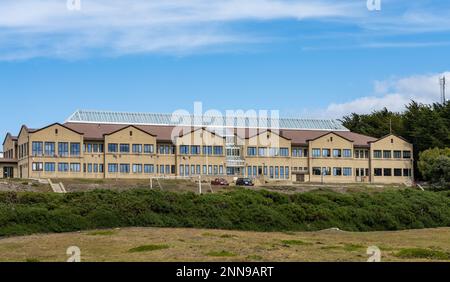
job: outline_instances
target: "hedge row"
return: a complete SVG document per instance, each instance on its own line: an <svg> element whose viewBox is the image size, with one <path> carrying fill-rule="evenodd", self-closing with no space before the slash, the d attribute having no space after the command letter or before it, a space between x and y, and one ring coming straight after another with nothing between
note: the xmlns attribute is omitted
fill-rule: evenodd
<svg viewBox="0 0 450 282"><path fill-rule="evenodd" d="M0 236L23 235L37 233L65 232L92 229L136 226L143 227L177 227L208 228L263 231L311 231L335 227L349 231L373 231L427 228L450 226L450 192L424 192L412 190L390 191L375 193L353 193L345 194L321 191L289 195L265 191L240 190L218 194L196 195L192 193L175 193L140 189L121 192L101 190L86 192L64 194L34 193L20 193L8 192L0 193Z"/></svg>

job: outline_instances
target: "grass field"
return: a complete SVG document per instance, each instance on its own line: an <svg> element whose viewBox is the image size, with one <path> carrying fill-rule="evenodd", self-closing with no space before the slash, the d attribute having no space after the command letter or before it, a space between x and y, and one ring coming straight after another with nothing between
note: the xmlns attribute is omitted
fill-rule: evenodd
<svg viewBox="0 0 450 282"><path fill-rule="evenodd" d="M71 246L78 246L81 250L81 261L104 262L112 262L123 261L130 262L217 261L233 262L238 261L277 261L281 262L292 261L366 261L370 256L366 254L368 246L378 246L382 252L382 261L450 261L450 228L444 228L387 232L353 233L330 230L317 232L271 233L194 229L142 228L128 228L68 233L6 238L0 240L0 261L31 262L62 262L67 260L66 249Z"/></svg>

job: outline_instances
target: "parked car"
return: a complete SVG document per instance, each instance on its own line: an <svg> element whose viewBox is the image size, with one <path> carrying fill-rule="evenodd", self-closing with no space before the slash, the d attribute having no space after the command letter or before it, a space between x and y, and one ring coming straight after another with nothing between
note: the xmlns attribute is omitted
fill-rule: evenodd
<svg viewBox="0 0 450 282"><path fill-rule="evenodd" d="M211 185L222 186L229 186L229 185L228 181L222 178L216 178L215 180L211 181Z"/></svg>
<svg viewBox="0 0 450 282"><path fill-rule="evenodd" d="M238 178L236 182L236 185L239 186L254 186L254 184L251 179L247 178Z"/></svg>

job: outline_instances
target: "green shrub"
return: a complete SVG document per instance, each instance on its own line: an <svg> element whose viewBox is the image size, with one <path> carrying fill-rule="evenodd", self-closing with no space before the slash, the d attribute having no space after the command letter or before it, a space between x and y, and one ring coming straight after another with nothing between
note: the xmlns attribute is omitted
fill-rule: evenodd
<svg viewBox="0 0 450 282"><path fill-rule="evenodd" d="M320 191L289 195L272 192L240 189L218 194L196 195L192 193L175 193L163 191L139 189L120 192L101 190L66 194L24 193L4 192L0 194L0 236L23 235L37 233L62 232L132 226L141 227L188 227L235 230L270 231L310 231L326 229L335 227L347 231L370 231L399 230L415 228L429 228L450 226L450 192L425 192L413 190L389 191L374 193L359 192L348 194L343 194L327 191Z"/></svg>
<svg viewBox="0 0 450 282"><path fill-rule="evenodd" d="M132 253L147 252L160 250L167 249L170 247L167 245L143 245L145 246L141 246L134 248L130 249L128 252Z"/></svg>
<svg viewBox="0 0 450 282"><path fill-rule="evenodd" d="M417 248L414 248L410 249L403 249L394 255L401 258L414 259L423 259L442 260L450 260L450 253L445 252L437 250L425 249Z"/></svg>

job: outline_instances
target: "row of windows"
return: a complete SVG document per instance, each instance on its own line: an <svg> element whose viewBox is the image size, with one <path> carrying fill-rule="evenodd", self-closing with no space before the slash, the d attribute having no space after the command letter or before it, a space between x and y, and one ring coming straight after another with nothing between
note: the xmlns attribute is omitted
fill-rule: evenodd
<svg viewBox="0 0 450 282"><path fill-rule="evenodd" d="M84 152L91 153L103 153L104 151L104 146L103 144L93 143L85 143L84 146Z"/></svg>
<svg viewBox="0 0 450 282"><path fill-rule="evenodd" d="M180 173L178 173L182 176L197 175L224 175L224 166L222 165L192 165L187 164L185 165L181 164L179 167Z"/></svg>
<svg viewBox="0 0 450 282"><path fill-rule="evenodd" d="M56 142L32 142L32 156L47 156L52 157L56 156ZM58 156L63 157L69 157L69 147L70 149L70 156L80 156L80 143L58 142Z"/></svg>
<svg viewBox="0 0 450 282"><path fill-rule="evenodd" d="M21 159L27 156L28 156L28 144L30 143L26 143L22 144L18 146L19 152L19 158Z"/></svg>
<svg viewBox="0 0 450 282"><path fill-rule="evenodd" d="M312 167L312 174L316 176L322 176L320 175L329 176L331 175L336 176L352 176L352 168L346 167L342 168L338 167L329 168L331 167ZM403 169L397 168L393 169L389 168L374 168L374 176L384 176L411 177L411 169ZM369 169L365 168L355 168L355 175L359 177L360 176L369 176Z"/></svg>
<svg viewBox="0 0 450 282"><path fill-rule="evenodd" d="M320 175L329 176L331 175L336 176L352 176L352 171L353 169L349 167L332 167L334 168L326 167L313 167L312 170L312 174L316 176L322 176Z"/></svg>
<svg viewBox="0 0 450 282"><path fill-rule="evenodd" d="M388 177L393 176L402 177L400 176L406 177L410 177L411 175L411 169L407 169L393 168L395 169L389 168L375 168L374 171L374 176L384 176Z"/></svg>
<svg viewBox="0 0 450 282"><path fill-rule="evenodd" d="M13 159L15 158L13 149L9 149L11 150L6 150L8 151L4 152L4 158L9 159Z"/></svg>
<svg viewBox="0 0 450 282"><path fill-rule="evenodd" d="M373 155L374 158L381 159L381 158L388 159L394 158L395 159L411 159L411 151L407 151L393 150L395 151L387 150L374 150Z"/></svg>
<svg viewBox="0 0 450 282"><path fill-rule="evenodd" d="M272 147L274 148L258 147L248 147L247 150L247 155L250 156L256 156L265 157L270 156L268 157L283 156L288 157L289 155L289 148L278 148Z"/></svg>
<svg viewBox="0 0 450 282"><path fill-rule="evenodd" d="M361 158L361 159L363 158L368 159L369 157L369 150L354 150L354 158L358 159Z"/></svg>
<svg viewBox="0 0 450 282"><path fill-rule="evenodd" d="M208 146L190 145L192 146L186 145L181 145L180 148L180 154L183 155L200 155L201 153L204 155L223 155L223 146ZM200 149L202 148L203 150Z"/></svg>
<svg viewBox="0 0 450 282"><path fill-rule="evenodd" d="M287 166L248 166L247 169L247 176L251 177L255 177L263 175L268 176L272 179L289 179L290 177L290 168Z"/></svg>
<svg viewBox="0 0 450 282"><path fill-rule="evenodd" d="M292 156L295 157L308 157L308 149L306 148L292 148Z"/></svg>
<svg viewBox="0 0 450 282"><path fill-rule="evenodd" d="M32 170L34 171L38 171L55 172L57 168L58 172L81 172L81 164L79 163L60 163L48 162L44 163L40 162L33 162L32 165Z"/></svg>
<svg viewBox="0 0 450 282"><path fill-rule="evenodd" d="M108 146L108 152L111 153L119 153L117 152L124 153L130 153L130 152L137 154L145 153L146 154L152 154L155 152L153 144L143 144L145 145L139 144L132 144L130 148L130 144L125 144L109 143ZM131 147L131 151L130 150Z"/></svg>
<svg viewBox="0 0 450 282"><path fill-rule="evenodd" d="M352 156L352 150L350 149L332 149L334 150L328 149L321 149L316 148L312 149L312 157L317 158L321 157L330 158L332 155L334 159L335 158L340 158L342 157L347 158L351 158Z"/></svg>

